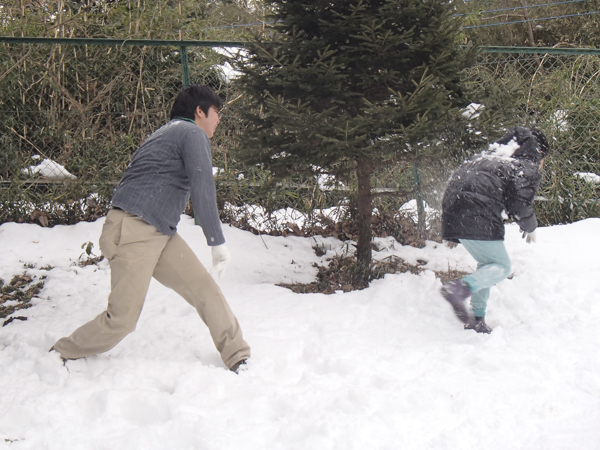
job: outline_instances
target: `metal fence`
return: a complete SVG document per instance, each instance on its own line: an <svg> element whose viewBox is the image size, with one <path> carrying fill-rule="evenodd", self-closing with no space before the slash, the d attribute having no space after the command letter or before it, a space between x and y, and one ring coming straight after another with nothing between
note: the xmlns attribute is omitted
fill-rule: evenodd
<svg viewBox="0 0 600 450"><path fill-rule="evenodd" d="M243 126L236 118L234 104L241 94L233 91L219 65L222 59L212 48L240 46L236 42L23 38L0 37L0 222L36 220L44 224L67 223L95 219L105 213L114 187L134 152L143 139L166 121L172 100L181 87L191 82L211 85L229 104L223 112L220 126L213 140L215 163L223 173L217 180L220 205L227 201L241 204L254 180L236 181L238 169L228 154ZM542 191L543 201L537 204L542 223L568 222L598 214L598 186L596 177L600 174L600 97L598 79L600 75L600 51L580 49L485 48L481 53L479 62L467 75L467 82L484 84L510 93L502 104L485 106L507 111L504 121L508 127L516 124L535 125L545 131L559 150L549 159ZM286 191L287 201L315 205L314 198L305 201L306 191Z"/></svg>
<svg viewBox="0 0 600 450"><path fill-rule="evenodd" d="M211 50L217 43L202 41L161 41L96 39L0 38L0 149L0 222L38 220L51 224L93 219L105 213L113 188L139 144L153 131L166 122L173 99L183 86L191 82L210 85L225 98L233 98L218 64L221 58ZM221 149L235 127L225 115L221 129L214 142L219 164L226 165ZM219 48L235 45L227 42L218 42Z"/></svg>
<svg viewBox="0 0 600 450"><path fill-rule="evenodd" d="M599 215L600 177L600 50L592 49L522 48L487 47L483 49L479 62L469 73L469 82L478 83L512 93L504 98L504 104L494 105L498 109L507 111L503 120L506 124L518 123L534 126L543 130L551 142L552 152L545 165L540 201L536 206L539 220L545 224L565 223Z"/></svg>

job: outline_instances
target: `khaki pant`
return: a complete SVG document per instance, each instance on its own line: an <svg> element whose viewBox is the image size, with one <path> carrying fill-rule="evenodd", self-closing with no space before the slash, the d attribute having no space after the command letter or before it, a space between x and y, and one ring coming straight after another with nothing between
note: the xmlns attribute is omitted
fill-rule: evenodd
<svg viewBox="0 0 600 450"><path fill-rule="evenodd" d="M239 361L250 356L250 348L243 338L239 324L217 284L179 234L170 237L161 233L138 217L123 211L113 209L107 215L100 240L100 249L109 262L111 270L111 289L107 310L73 332L71 336L58 340L54 348L64 359L75 359L108 351L118 344L126 335L134 331L144 303L151 277L175 291L196 309L201 318L208 327L214 343L228 369Z"/></svg>

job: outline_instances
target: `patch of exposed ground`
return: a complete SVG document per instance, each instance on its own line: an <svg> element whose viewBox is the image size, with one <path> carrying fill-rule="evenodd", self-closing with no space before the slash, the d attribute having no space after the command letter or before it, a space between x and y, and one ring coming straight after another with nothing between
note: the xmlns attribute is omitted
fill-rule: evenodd
<svg viewBox="0 0 600 450"><path fill-rule="evenodd" d="M355 258L351 256L338 256L328 259L329 263L326 267L313 264L318 270L316 281L309 283L279 284L279 286L287 288L297 293L317 293L332 294L338 291L349 292L355 290L360 290L368 287L370 281L382 278L387 274L404 273L409 272L417 275L422 272L427 261L420 260L415 264L411 264L396 256L388 257L371 265L369 278L365 280L357 274L357 264ZM464 277L467 273L452 269L445 271L435 271L436 277L443 282Z"/></svg>

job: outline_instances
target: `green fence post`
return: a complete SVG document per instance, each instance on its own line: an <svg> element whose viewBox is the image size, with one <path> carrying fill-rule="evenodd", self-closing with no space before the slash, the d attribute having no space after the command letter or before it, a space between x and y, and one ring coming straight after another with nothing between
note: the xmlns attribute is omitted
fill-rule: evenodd
<svg viewBox="0 0 600 450"><path fill-rule="evenodd" d="M189 70L189 63L187 50L187 46L181 46L180 49L182 69L182 78L183 88L187 87L191 84ZM196 225L200 225L199 221L198 216L194 210L194 220Z"/></svg>
<svg viewBox="0 0 600 450"><path fill-rule="evenodd" d="M182 78L183 88L187 87L191 84L189 70L189 63L187 50L187 46L181 46L180 49L181 56L182 72ZM197 214L194 210L194 221L196 225L200 225L199 219Z"/></svg>
<svg viewBox="0 0 600 450"><path fill-rule="evenodd" d="M415 191L417 204L417 209L418 223L417 227L419 235L419 238L425 238L425 232L426 228L425 219L425 212L423 196L422 191L422 180L420 171L417 163L413 163L413 171L415 187Z"/></svg>
<svg viewBox="0 0 600 450"><path fill-rule="evenodd" d="M189 64L188 55L186 46L181 46L180 49L182 69L182 82L184 88L190 85Z"/></svg>

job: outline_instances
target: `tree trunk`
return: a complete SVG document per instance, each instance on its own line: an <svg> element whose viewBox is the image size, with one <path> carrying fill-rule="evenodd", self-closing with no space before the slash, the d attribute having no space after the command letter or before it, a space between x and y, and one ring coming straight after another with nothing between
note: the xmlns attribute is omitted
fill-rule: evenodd
<svg viewBox="0 0 600 450"><path fill-rule="evenodd" d="M368 159L360 157L357 162L358 196L358 205L357 226L358 230L357 251L358 275L365 284L369 280L371 257L371 245L372 231L371 226L372 208L371 185L371 176L374 169L374 164Z"/></svg>
<svg viewBox="0 0 600 450"><path fill-rule="evenodd" d="M413 164L413 170L416 199L417 201L417 215L418 219L417 224L418 236L419 242L423 241L423 244L426 237L426 231L425 216L424 203L422 189L422 183L421 174L418 163L415 161Z"/></svg>
<svg viewBox="0 0 600 450"><path fill-rule="evenodd" d="M527 9L525 7L524 12L524 16L526 23L529 43L531 47L535 47L536 45L531 22L528 13ZM519 0L519 4L523 7L527 6L526 2L522 0Z"/></svg>

